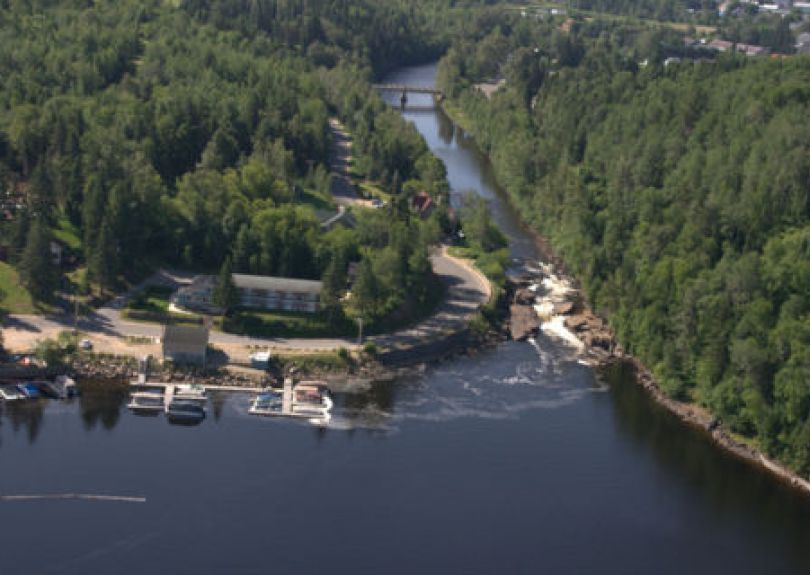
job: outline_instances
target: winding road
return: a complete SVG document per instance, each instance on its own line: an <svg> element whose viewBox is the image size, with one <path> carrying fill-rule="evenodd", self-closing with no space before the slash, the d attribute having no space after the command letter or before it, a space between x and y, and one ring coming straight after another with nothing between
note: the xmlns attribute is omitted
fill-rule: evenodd
<svg viewBox="0 0 810 575"><path fill-rule="evenodd" d="M463 329L481 306L489 300L491 289L488 280L468 262L452 257L443 246L431 256L432 269L447 287L445 298L431 316L413 326L391 333L365 338L385 349L398 348L437 339L451 332ZM160 354L158 342L162 334L162 325L132 321L123 318L120 311L123 301L119 298L110 306L100 308L91 314L79 317L77 327L92 342L96 352L109 353L139 357L146 353ZM212 331L209 340L214 346L223 350L231 361L238 363L247 362L251 349L256 347L299 353L336 350L341 347L356 349L357 341L353 338L257 338ZM61 331L74 329L74 316L67 314L51 315L8 315L3 330L6 349L17 352L32 350L38 340L57 337ZM146 344L146 338L154 340Z"/></svg>

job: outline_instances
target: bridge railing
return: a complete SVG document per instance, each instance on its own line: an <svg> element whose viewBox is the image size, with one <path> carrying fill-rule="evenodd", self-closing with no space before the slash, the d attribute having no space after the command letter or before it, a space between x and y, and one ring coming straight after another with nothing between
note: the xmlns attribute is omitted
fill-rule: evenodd
<svg viewBox="0 0 810 575"><path fill-rule="evenodd" d="M382 91L394 91L406 93L424 93L436 95L441 95L442 91L432 87L390 83L388 84L373 84L373 88Z"/></svg>

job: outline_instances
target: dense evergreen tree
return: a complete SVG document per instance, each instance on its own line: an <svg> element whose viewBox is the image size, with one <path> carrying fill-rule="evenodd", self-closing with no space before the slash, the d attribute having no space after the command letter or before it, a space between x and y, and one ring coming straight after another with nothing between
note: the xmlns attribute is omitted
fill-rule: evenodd
<svg viewBox="0 0 810 575"><path fill-rule="evenodd" d="M217 277L212 299L214 304L222 309L226 314L233 310L239 303L239 298L236 286L233 279L232 263L230 257L226 257L224 262Z"/></svg>
<svg viewBox="0 0 810 575"><path fill-rule="evenodd" d="M58 282L57 270L53 262L50 248L51 236L47 224L38 217L32 221L27 234L26 243L19 262L20 279L35 300L45 302L51 301Z"/></svg>

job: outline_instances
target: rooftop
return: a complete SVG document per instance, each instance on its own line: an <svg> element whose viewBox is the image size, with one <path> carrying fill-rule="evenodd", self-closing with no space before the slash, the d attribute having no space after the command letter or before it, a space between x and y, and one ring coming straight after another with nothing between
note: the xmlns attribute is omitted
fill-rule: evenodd
<svg viewBox="0 0 810 575"><path fill-rule="evenodd" d="M196 326L168 324L164 327L163 338L163 342L164 346L169 346L173 351L190 352L199 352L207 347L209 335L209 329L203 326Z"/></svg>
<svg viewBox="0 0 810 575"><path fill-rule="evenodd" d="M322 282L313 280L241 274L233 274L233 279L235 286L239 289L260 289L281 291L283 292L319 294L322 287Z"/></svg>

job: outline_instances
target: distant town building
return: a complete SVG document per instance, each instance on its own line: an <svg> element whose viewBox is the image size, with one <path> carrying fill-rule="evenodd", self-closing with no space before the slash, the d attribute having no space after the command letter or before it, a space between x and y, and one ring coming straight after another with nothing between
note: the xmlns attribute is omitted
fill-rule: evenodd
<svg viewBox="0 0 810 575"><path fill-rule="evenodd" d="M240 306L256 309L293 311L314 313L318 311L320 302L320 293L322 286L321 281L243 274L233 274L233 281L238 293ZM191 284L180 288L172 298L173 303L179 307L213 313L221 312L213 302L213 296L216 278L209 275L202 275L194 278Z"/></svg>
<svg viewBox="0 0 810 575"><path fill-rule="evenodd" d="M725 52L731 50L734 46L733 42L728 41L724 40L716 39L708 42L708 47L721 52Z"/></svg>
<svg viewBox="0 0 810 575"><path fill-rule="evenodd" d="M731 41L716 39L708 43L706 46L720 52L734 51L749 56L767 55L770 51L768 48L762 46L739 43L736 44Z"/></svg>
<svg viewBox="0 0 810 575"><path fill-rule="evenodd" d="M794 9L805 14L810 14L810 2L794 2L792 6Z"/></svg>
<svg viewBox="0 0 810 575"><path fill-rule="evenodd" d="M176 325L169 324L164 327L162 342L162 348L164 360L168 360L179 364L191 364L205 366L207 357L207 350L209 334L208 328L204 326Z"/></svg>

